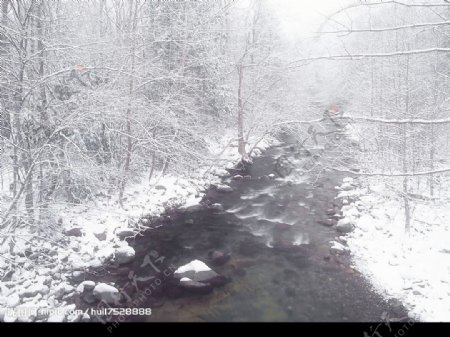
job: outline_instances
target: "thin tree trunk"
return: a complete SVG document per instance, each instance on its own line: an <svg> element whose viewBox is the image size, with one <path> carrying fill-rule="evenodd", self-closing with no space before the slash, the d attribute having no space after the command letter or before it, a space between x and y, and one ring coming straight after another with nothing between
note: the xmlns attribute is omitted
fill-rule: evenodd
<svg viewBox="0 0 450 337"><path fill-rule="evenodd" d="M245 147L244 130L244 111L242 94L243 78L243 68L242 64L239 64L238 67L238 123L238 151L244 161L248 161L248 159Z"/></svg>
<svg viewBox="0 0 450 337"><path fill-rule="evenodd" d="M123 206L123 196L126 184L131 162L132 150L132 140L131 131L132 133L131 124L131 103L132 95L134 91L134 77L131 75L129 85L129 92L130 98L129 106L126 112L126 123L127 145L127 151L123 170L123 174L119 192L119 203ZM130 2L129 6L130 30L132 32L131 61L131 73L133 76L135 69L135 63L136 41L136 32L137 20L138 2L136 1L134 2ZM134 10L133 9L133 4L135 5Z"/></svg>

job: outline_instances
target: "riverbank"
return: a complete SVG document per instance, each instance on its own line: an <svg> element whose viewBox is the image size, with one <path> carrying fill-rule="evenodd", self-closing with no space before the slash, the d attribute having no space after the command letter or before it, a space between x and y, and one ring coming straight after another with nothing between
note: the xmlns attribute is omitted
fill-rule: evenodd
<svg viewBox="0 0 450 337"><path fill-rule="evenodd" d="M439 199L419 198L411 199L411 228L409 233L405 233L405 218L403 198L399 192L402 187L398 179L360 178L354 181L358 187L348 191L342 191L340 195L349 201L343 210L346 222L351 223L354 228L347 241L355 268L366 276L377 292L387 299L393 299L401 302L409 311L408 315L418 321L431 322L444 322L450 320L450 251L447 246L450 241L450 229L448 225L450 218L450 213L448 209L449 190L442 189ZM441 186L449 186L448 183Z"/></svg>
<svg viewBox="0 0 450 337"><path fill-rule="evenodd" d="M139 236L148 226L142 219L159 215L168 209L198 204L209 186L220 182L220 176L228 173L225 169L232 168L240 159L236 149L230 146L234 134L228 133L218 142L211 141L210 154L211 162L183 176L168 175L156 179L150 183L145 179L127 187L122 208L116 198L109 196L99 197L88 203L77 205L54 205L52 211L59 219L52 238L43 238L36 234L28 232L26 228L19 230L14 250L11 254L8 247L1 247L0 268L2 272L0 284L0 321L10 322L19 321L76 321L83 318L78 315L67 314L75 308L73 304L68 304L76 293L75 285L85 280L85 273L90 268L100 267L110 262L115 262L121 264L129 262L135 255L134 249L130 247L125 239ZM52 316L48 313L43 315L28 314L20 315L16 312L29 307L50 309L59 308L58 313ZM252 154L257 157L265 149L275 143L275 139L267 137L259 143L257 148Z"/></svg>

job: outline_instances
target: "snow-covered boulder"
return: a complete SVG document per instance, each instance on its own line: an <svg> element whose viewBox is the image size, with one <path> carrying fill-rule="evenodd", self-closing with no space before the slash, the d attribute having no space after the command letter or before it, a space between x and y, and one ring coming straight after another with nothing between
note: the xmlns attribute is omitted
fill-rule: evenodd
<svg viewBox="0 0 450 337"><path fill-rule="evenodd" d="M96 282L87 280L88 281L84 281L79 284L76 289L77 292L82 293L85 291L90 291L94 289L95 287L95 283Z"/></svg>
<svg viewBox="0 0 450 337"><path fill-rule="evenodd" d="M126 239L128 237L132 237L136 234L135 233L133 230L124 228L126 229L118 229L115 234L122 240Z"/></svg>
<svg viewBox="0 0 450 337"><path fill-rule="evenodd" d="M226 282L226 278L220 275L210 268L203 262L199 260L194 260L189 263L178 268L174 273L174 277L180 279L180 280L184 278L192 281L211 284L216 285L224 284Z"/></svg>
<svg viewBox="0 0 450 337"><path fill-rule="evenodd" d="M120 265L128 263L134 259L135 255L135 251L132 247L128 246L122 246L124 247L117 248L114 254L114 261Z"/></svg>
<svg viewBox="0 0 450 337"><path fill-rule="evenodd" d="M31 285L27 288L22 291L21 291L20 295L24 296L25 297L33 297L37 295L37 294L41 294L44 295L49 293L49 287L40 283L36 284L33 284Z"/></svg>
<svg viewBox="0 0 450 337"><path fill-rule="evenodd" d="M348 233L354 230L354 225L348 218L344 218L340 220L339 220L336 226L337 231L341 233Z"/></svg>
<svg viewBox="0 0 450 337"><path fill-rule="evenodd" d="M103 283L98 283L93 290L93 295L99 300L104 302L108 304L116 304L119 302L120 298L120 294L118 289L110 285Z"/></svg>
<svg viewBox="0 0 450 337"><path fill-rule="evenodd" d="M221 184L219 185L217 185L216 189L218 190L216 191L223 192L232 192L233 190L233 188L227 185Z"/></svg>

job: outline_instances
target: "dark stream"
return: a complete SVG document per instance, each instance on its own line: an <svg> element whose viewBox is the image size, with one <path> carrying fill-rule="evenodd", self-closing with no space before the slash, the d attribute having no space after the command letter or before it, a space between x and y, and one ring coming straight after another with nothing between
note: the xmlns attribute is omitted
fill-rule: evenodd
<svg viewBox="0 0 450 337"><path fill-rule="evenodd" d="M323 167L332 165L345 140L335 143L314 159L308 151L300 150L288 138L282 145L273 147L256 159L243 175L248 177L236 181L232 175L223 178L223 182L233 188L233 192L219 192L213 187L207 192L201 206L168 211L158 219L149 219L150 229L129 243L136 251L135 260L124 266L109 266L92 272L86 279L104 282L113 282L118 286L124 287L129 302L138 301L140 307L152 307L152 315L145 317L128 317L128 320L171 321L379 321L385 312L392 318L406 317L404 308L385 301L373 291L363 277L350 267L350 257L348 253L330 252L330 242L339 236L334 226L328 227L319 222L330 218L330 209L340 210L341 204L335 197L337 193L335 186L342 183L343 174ZM181 291L164 273L195 259L202 260L218 273L227 277L229 282L206 294L194 294ZM274 171L282 154L294 171L286 178L282 178ZM230 259L218 267L209 261L208 254L213 250L229 253ZM312 172L300 175L306 163L312 160L319 165ZM139 297L146 287L151 289L151 296ZM224 210L208 206L219 202ZM78 299L78 306L86 308L87 304ZM139 280L134 286L132 280L137 276ZM271 174L276 174L275 180L267 177Z"/></svg>

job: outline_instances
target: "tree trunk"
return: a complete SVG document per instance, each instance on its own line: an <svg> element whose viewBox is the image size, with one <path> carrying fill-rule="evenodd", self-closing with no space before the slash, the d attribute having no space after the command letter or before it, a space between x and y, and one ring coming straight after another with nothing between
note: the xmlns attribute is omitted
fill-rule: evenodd
<svg viewBox="0 0 450 337"><path fill-rule="evenodd" d="M246 152L244 134L244 111L242 94L243 78L243 67L241 63L238 66L238 122L238 151L241 156L243 161L248 161L248 156Z"/></svg>

